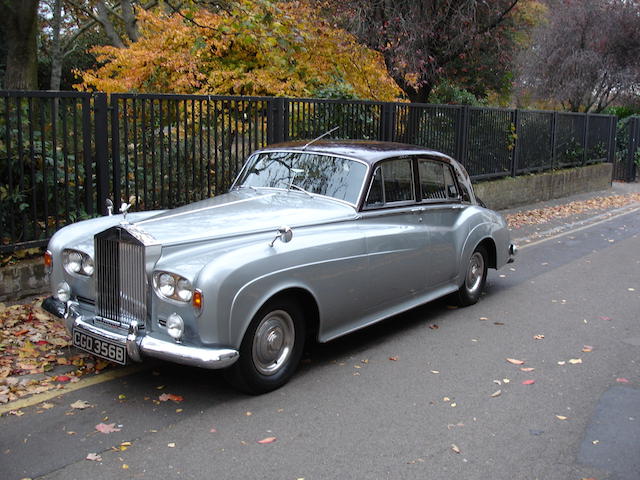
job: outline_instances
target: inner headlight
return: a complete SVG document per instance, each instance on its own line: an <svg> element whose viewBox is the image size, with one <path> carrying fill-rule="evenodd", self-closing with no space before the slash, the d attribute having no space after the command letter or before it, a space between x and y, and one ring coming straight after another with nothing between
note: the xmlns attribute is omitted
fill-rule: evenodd
<svg viewBox="0 0 640 480"><path fill-rule="evenodd" d="M193 288L189 280L177 274L168 272L159 271L154 273L154 287L157 293L162 297L183 302L190 302L193 294Z"/></svg>
<svg viewBox="0 0 640 480"><path fill-rule="evenodd" d="M65 269L68 273L87 276L92 276L94 272L94 266L93 259L85 253L77 250L69 249L65 249L62 253L62 262Z"/></svg>

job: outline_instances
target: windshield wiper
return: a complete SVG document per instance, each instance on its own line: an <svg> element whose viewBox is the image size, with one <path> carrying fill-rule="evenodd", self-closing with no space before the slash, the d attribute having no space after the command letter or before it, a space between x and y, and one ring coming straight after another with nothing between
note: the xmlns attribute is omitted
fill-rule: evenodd
<svg viewBox="0 0 640 480"><path fill-rule="evenodd" d="M291 183L289 186L289 190L294 189L298 191L302 192L308 195L309 197L314 198L314 195L310 192L299 186L295 184Z"/></svg>

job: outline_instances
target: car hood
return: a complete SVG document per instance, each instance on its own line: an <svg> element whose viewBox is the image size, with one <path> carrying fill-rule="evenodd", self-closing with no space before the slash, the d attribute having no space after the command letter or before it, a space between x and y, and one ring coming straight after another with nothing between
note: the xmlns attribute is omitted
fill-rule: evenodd
<svg viewBox="0 0 640 480"><path fill-rule="evenodd" d="M272 231L275 233L278 228L285 225L291 228L351 219L357 215L353 207L325 197L311 196L303 192L294 191L242 189L167 211L135 223L135 227L151 236L158 242L164 245L176 244L207 239L221 238L244 234Z"/></svg>

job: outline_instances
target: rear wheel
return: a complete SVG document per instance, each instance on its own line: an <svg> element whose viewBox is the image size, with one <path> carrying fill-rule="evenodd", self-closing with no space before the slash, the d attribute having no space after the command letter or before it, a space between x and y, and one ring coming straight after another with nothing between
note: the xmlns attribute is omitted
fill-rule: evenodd
<svg viewBox="0 0 640 480"><path fill-rule="evenodd" d="M286 383L294 373L302 355L305 337L305 323L302 310L295 300L287 297L279 299L274 299L263 306L254 317L245 334L241 345L239 359L227 370L227 378L234 386L247 393L254 394L261 394L278 388Z"/></svg>
<svg viewBox="0 0 640 480"><path fill-rule="evenodd" d="M487 269L487 261L488 257L486 249L482 245L478 245L472 254L467 264L464 280L458 291L458 303L462 306L466 306L474 304L478 301L486 283Z"/></svg>

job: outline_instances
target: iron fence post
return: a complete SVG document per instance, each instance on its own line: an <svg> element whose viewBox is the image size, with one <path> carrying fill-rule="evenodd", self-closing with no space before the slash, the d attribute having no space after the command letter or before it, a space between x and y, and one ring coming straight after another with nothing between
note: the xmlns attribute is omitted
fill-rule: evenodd
<svg viewBox="0 0 640 480"><path fill-rule="evenodd" d="M384 141L392 141L393 137L394 127L396 112L395 104L391 103L383 103L381 107L381 118L379 132L379 140Z"/></svg>
<svg viewBox="0 0 640 480"><path fill-rule="evenodd" d="M640 117L633 116L629 126L629 138L627 158L627 164L626 181L631 182L635 180L635 158L638 147L638 130L640 126Z"/></svg>
<svg viewBox="0 0 640 480"><path fill-rule="evenodd" d="M113 200L117 210L121 201L121 193L120 178L121 172L120 149L120 129L119 108L118 95L112 94L110 99L111 109L111 146L112 172Z"/></svg>
<svg viewBox="0 0 640 480"><path fill-rule="evenodd" d="M469 131L469 106L466 105L459 107L458 119L456 127L456 144L455 148L457 160L461 162L463 165L467 165L467 151Z"/></svg>
<svg viewBox="0 0 640 480"><path fill-rule="evenodd" d="M585 121L585 125L583 135L583 155L582 164L583 166L587 164L588 158L588 143L589 135L588 137L589 131L589 118L590 114L586 112Z"/></svg>
<svg viewBox="0 0 640 480"><path fill-rule="evenodd" d="M607 162L614 164L615 162L616 139L617 125L617 120L618 120L617 116L610 116L609 136L608 141Z"/></svg>
<svg viewBox="0 0 640 480"><path fill-rule="evenodd" d="M552 117L551 142L551 170L555 169L557 164L557 139L558 117L558 112L554 110Z"/></svg>
<svg viewBox="0 0 640 480"><path fill-rule="evenodd" d="M90 129L91 121L91 99L85 96L82 100L82 125L83 147L83 154L85 174L85 178L84 182L85 188L85 194L84 203L88 214L92 216L95 211L95 204L93 197L93 185L90 180L93 176L93 165Z"/></svg>
<svg viewBox="0 0 640 480"><path fill-rule="evenodd" d="M512 119L513 131L512 136L513 142L513 146L511 154L511 177L517 177L518 161L518 152L519 148L518 135L518 126L519 112L516 108L512 113Z"/></svg>
<svg viewBox="0 0 640 480"><path fill-rule="evenodd" d="M108 142L107 119L108 112L107 97L106 93L96 93L94 97L94 132L95 136L94 141L95 148L96 196L97 212L106 213L106 207L105 203L108 193Z"/></svg>
<svg viewBox="0 0 640 480"><path fill-rule="evenodd" d="M282 97L276 97L268 101L267 116L267 143L270 144L277 143L285 141L285 137L288 137L288 134L285 134L285 129L289 123L285 121L285 99Z"/></svg>

